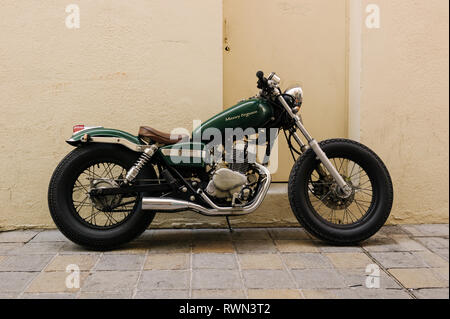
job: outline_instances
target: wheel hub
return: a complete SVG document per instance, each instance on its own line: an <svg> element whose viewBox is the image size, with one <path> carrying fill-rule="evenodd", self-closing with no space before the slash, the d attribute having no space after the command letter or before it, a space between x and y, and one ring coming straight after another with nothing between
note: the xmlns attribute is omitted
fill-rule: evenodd
<svg viewBox="0 0 450 319"><path fill-rule="evenodd" d="M339 186L335 183L334 179L330 174L324 178L318 181L316 184L313 182L314 191L312 192L318 197L319 197L326 206L334 210L343 210L349 207L353 203L355 195L355 191L353 186L351 182L344 175L343 178L348 184L352 190L350 195L345 196L342 192Z"/></svg>
<svg viewBox="0 0 450 319"><path fill-rule="evenodd" d="M119 195L90 195L91 201L95 208L101 211L109 211L115 207L115 206L119 205L122 199L122 195L118 194ZM95 189L112 188L119 188L118 183L113 180L107 179L94 179L91 183L91 190Z"/></svg>

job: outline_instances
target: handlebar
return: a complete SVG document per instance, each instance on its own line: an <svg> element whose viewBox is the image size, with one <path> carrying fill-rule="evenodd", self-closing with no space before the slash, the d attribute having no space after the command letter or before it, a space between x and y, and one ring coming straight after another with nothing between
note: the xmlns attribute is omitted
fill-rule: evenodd
<svg viewBox="0 0 450 319"><path fill-rule="evenodd" d="M258 71L256 74L257 79L258 77L257 88L260 89L267 89L269 87L268 84L268 80L264 77L264 73L262 71Z"/></svg>
<svg viewBox="0 0 450 319"><path fill-rule="evenodd" d="M264 73L261 71L257 71L256 75L258 79L257 86L260 89L265 90L270 93L272 93L275 89L279 90L278 85L279 84L281 80L274 72L270 74L268 78L264 78Z"/></svg>

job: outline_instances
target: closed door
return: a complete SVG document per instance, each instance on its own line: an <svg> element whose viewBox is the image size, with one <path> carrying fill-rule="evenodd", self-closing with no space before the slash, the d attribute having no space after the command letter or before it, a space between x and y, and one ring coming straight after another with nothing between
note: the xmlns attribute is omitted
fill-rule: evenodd
<svg viewBox="0 0 450 319"><path fill-rule="evenodd" d="M262 69L266 74L275 71L282 79L282 88L300 84L304 90L304 102L301 113L306 127L317 140L321 140L334 137L347 137L348 118L347 92L347 0L223 0L224 24L224 107L228 108L240 100L257 94L255 72ZM283 134L280 134L278 141L278 154L273 154L270 161L277 161L277 169L273 177L275 181L287 181L293 162Z"/></svg>

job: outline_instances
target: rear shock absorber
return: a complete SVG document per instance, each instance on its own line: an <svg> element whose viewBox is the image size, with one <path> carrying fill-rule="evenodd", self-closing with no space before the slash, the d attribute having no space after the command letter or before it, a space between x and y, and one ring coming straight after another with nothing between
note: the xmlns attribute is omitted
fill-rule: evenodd
<svg viewBox="0 0 450 319"><path fill-rule="evenodd" d="M125 178L124 183L127 184L133 181L139 173L142 168L152 157L159 147L155 144L154 144L147 148L146 148L142 154L136 162L134 166L130 168L130 169L127 173Z"/></svg>

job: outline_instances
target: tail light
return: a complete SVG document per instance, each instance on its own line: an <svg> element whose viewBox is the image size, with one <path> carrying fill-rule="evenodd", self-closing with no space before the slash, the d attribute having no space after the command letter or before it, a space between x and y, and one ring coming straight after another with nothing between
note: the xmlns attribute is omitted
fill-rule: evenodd
<svg viewBox="0 0 450 319"><path fill-rule="evenodd" d="M73 127L73 133L76 133L77 132L85 129L85 125L76 125L74 126Z"/></svg>

